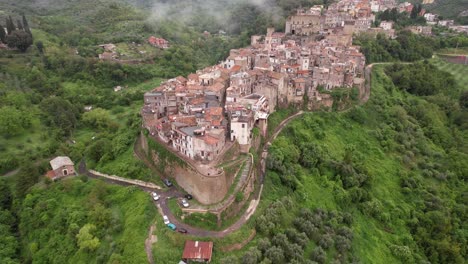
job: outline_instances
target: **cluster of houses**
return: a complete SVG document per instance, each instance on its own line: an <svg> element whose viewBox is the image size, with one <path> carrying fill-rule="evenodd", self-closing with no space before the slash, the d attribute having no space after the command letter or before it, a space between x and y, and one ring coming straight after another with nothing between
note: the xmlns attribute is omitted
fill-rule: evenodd
<svg viewBox="0 0 468 264"><path fill-rule="evenodd" d="M315 6L307 10L303 9L299 9L295 15L289 17L286 21L285 33L288 34L306 36L320 34L325 34L331 31L335 31L336 36L347 35L347 40L354 34L360 34L364 33L376 35L381 32L389 37L394 37L395 33L392 22L383 21L379 27L372 27L375 21L375 16L373 12L378 12L397 7L394 0L359 1L353 0L343 0L332 4L326 9L321 6ZM341 29L342 33L336 31L340 31Z"/></svg>
<svg viewBox="0 0 468 264"><path fill-rule="evenodd" d="M217 65L211 66L184 77L180 76L169 80L144 95L144 105L142 109L143 123L152 136L165 143L175 151L192 160L206 162L214 161L221 154L228 143L237 142L243 151L248 151L252 142L254 126L258 128L261 133L265 133L268 116L276 109L293 105L301 106L308 101L307 107L312 108L323 105L331 106L331 96L326 91L338 87L363 87L365 58L357 46L351 45L355 26L350 23L338 23L325 27L324 9L320 6L315 6L308 10L300 10L286 21L285 33L275 32L273 28L269 28L264 36L252 36L250 47L231 50L227 59ZM353 18L359 17L362 12L357 11Z"/></svg>
<svg viewBox="0 0 468 264"><path fill-rule="evenodd" d="M437 14L429 13L425 13L424 16L428 25L438 25L444 27L446 27L456 32L461 33L468 33L468 26L464 25L455 25L455 21L453 20L444 20L439 18Z"/></svg>
<svg viewBox="0 0 468 264"><path fill-rule="evenodd" d="M98 46L103 49L103 52L97 56L99 59L105 61L112 61L119 62L117 61L123 62L125 62L120 59L128 55L121 53L120 54L117 50L117 46L115 44L110 43L106 44L102 44ZM147 40L148 44L156 48L164 49L168 49L170 46L168 41L162 38L158 38L154 36L150 36ZM136 51L141 54L145 54L147 52L144 50L140 50L136 49L142 45L134 42L133 42L131 47ZM78 54L78 51L76 51L76 54Z"/></svg>
<svg viewBox="0 0 468 264"><path fill-rule="evenodd" d="M326 9L322 6L314 6L308 9L298 9L296 13L288 17L285 23L285 32L277 32L272 28L268 28L266 35L255 35L251 37L251 46L244 48L231 50L227 59L217 65L211 66L184 77L180 76L169 80L144 95L144 106L142 110L143 124L154 137L165 143L177 152L192 160L206 162L214 161L221 154L228 143L237 142L243 151L248 151L252 142L254 127L258 127L260 133L265 133L268 116L276 109L296 105L305 106L312 109L324 106L331 106L333 102L328 91L338 87L357 87L362 89L365 82L364 77L365 57L360 51L360 47L352 45L353 35L364 34L376 35L382 33L392 38L396 35L391 21L382 21L379 27L373 27L375 20L375 12L396 8L401 12L410 12L415 7L409 3L397 4L395 0L342 0L332 4ZM409 29L418 34L431 34L431 27L417 26Z"/></svg>

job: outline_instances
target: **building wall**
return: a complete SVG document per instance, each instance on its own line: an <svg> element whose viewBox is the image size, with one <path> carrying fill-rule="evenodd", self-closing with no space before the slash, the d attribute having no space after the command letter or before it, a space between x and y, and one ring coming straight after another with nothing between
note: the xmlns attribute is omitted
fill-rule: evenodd
<svg viewBox="0 0 468 264"><path fill-rule="evenodd" d="M288 34L297 34L302 32L301 29L307 27L311 26L313 28L308 32L316 31L320 30L320 16L312 15L295 15L290 17L289 17L287 21L286 20L285 33Z"/></svg>
<svg viewBox="0 0 468 264"><path fill-rule="evenodd" d="M194 196L200 203L205 204L213 204L221 201L227 193L228 189L228 185L225 173L224 171L217 175L213 175L207 176L201 174L189 167L184 168L177 166L173 168L172 175L175 179L178 185L182 187L186 191Z"/></svg>
<svg viewBox="0 0 468 264"><path fill-rule="evenodd" d="M249 127L247 122L231 122L231 141L237 140L237 142L241 145L245 145L250 144L251 140L250 136L250 132L251 128ZM244 127L241 126L244 125Z"/></svg>
<svg viewBox="0 0 468 264"><path fill-rule="evenodd" d="M55 172L56 177L61 177L71 175L76 175L74 167L70 165L71 166L66 165L68 166L63 166L53 171ZM67 175L64 174L64 170L67 170Z"/></svg>

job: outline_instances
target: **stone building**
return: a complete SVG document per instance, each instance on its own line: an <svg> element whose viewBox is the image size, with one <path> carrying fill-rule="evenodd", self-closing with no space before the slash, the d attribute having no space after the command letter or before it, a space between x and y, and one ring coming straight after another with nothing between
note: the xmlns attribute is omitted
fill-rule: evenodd
<svg viewBox="0 0 468 264"><path fill-rule="evenodd" d="M67 176L71 176L76 175L75 169L74 168L74 164L69 157L65 156L59 156L50 161L50 163L52 170L47 172L47 177L48 177L53 180L56 180Z"/></svg>

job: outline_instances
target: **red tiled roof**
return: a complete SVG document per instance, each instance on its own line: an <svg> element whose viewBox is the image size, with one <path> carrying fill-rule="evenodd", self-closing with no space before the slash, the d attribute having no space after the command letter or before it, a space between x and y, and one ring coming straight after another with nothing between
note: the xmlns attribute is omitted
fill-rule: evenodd
<svg viewBox="0 0 468 264"><path fill-rule="evenodd" d="M223 119L222 110L224 109L221 107L213 107L205 110L205 117L206 121L210 122L212 126L220 126Z"/></svg>
<svg viewBox="0 0 468 264"><path fill-rule="evenodd" d="M189 102L190 105L196 105L203 104L205 101L204 97L197 97L190 99Z"/></svg>
<svg viewBox="0 0 468 264"><path fill-rule="evenodd" d="M236 65L234 66L229 70L232 72L237 72L241 70L241 66L240 65Z"/></svg>
<svg viewBox="0 0 468 264"><path fill-rule="evenodd" d="M191 80L198 81L199 77L200 76L194 73L188 75L188 79Z"/></svg>
<svg viewBox="0 0 468 264"><path fill-rule="evenodd" d="M222 90L226 87L221 83L218 82L213 85L207 87L207 90L217 92Z"/></svg>
<svg viewBox="0 0 468 264"><path fill-rule="evenodd" d="M209 145L214 145L218 143L219 141L220 140L212 136L206 135L204 138L205 143ZM185 254L185 251L184 252Z"/></svg>
<svg viewBox="0 0 468 264"><path fill-rule="evenodd" d="M187 81L187 79L186 78L182 76L179 76L175 78L177 80L182 83L186 83Z"/></svg>
<svg viewBox="0 0 468 264"><path fill-rule="evenodd" d="M280 79L284 77L284 75L280 73L274 72L268 72L269 76L274 79Z"/></svg>
<svg viewBox="0 0 468 264"><path fill-rule="evenodd" d="M153 36L152 36L148 38L148 42L153 45L163 45L168 44L168 41L164 39L160 38L157 38Z"/></svg>
<svg viewBox="0 0 468 264"><path fill-rule="evenodd" d="M185 242L185 247L183 252L182 259L186 259L187 260L192 259L196 260L197 259L201 259L210 261L212 256L213 244L213 242L210 242L194 241L189 240Z"/></svg>
<svg viewBox="0 0 468 264"><path fill-rule="evenodd" d="M51 179L54 179L52 178L56 177L55 172L52 170L49 171L48 170L45 176Z"/></svg>

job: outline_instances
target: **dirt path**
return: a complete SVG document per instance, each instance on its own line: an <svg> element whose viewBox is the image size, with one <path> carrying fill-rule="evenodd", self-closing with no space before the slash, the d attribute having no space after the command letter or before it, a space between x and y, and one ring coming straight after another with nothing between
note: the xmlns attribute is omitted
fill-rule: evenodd
<svg viewBox="0 0 468 264"><path fill-rule="evenodd" d="M11 171L10 171L2 175L1 176L1 177L5 177L5 178L14 176L15 175L20 171L20 169L16 169Z"/></svg>
<svg viewBox="0 0 468 264"><path fill-rule="evenodd" d="M150 226L147 239L145 241L145 250L147 255L148 263L153 264L154 264L154 260L152 250L152 245L157 242L157 236L153 234L156 228L156 227L154 224Z"/></svg>

